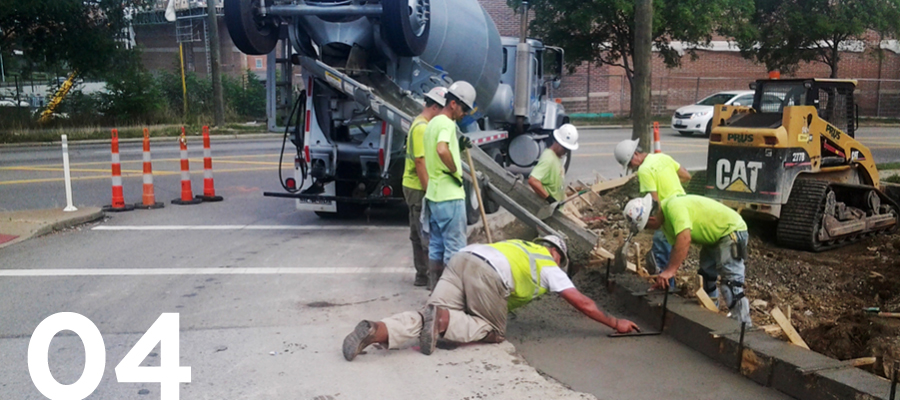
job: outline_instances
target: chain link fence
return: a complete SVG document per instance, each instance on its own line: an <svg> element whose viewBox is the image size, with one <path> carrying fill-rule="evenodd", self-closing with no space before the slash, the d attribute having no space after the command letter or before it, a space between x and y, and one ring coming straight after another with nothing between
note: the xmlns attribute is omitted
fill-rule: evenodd
<svg viewBox="0 0 900 400"><path fill-rule="evenodd" d="M550 93L555 97L560 98L568 113L610 116L622 116L630 114L630 85L625 75L602 75L591 77L587 75L572 75L564 78L564 84ZM716 77L663 77L652 79L651 90L652 114L662 116L669 115L678 108L695 103L708 96L720 91L750 91L749 84L754 79L746 78ZM861 117L900 118L900 80L890 79L858 79L855 97Z"/></svg>

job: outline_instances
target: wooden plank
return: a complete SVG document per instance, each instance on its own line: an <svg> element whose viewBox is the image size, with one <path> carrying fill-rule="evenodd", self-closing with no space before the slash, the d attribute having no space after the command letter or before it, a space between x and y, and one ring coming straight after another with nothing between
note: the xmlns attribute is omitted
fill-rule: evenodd
<svg viewBox="0 0 900 400"><path fill-rule="evenodd" d="M636 271L639 276L643 278L648 278L650 275L646 270L641 264L641 257L640 244L636 242L634 243L635 253L635 261Z"/></svg>
<svg viewBox="0 0 900 400"><path fill-rule="evenodd" d="M804 348L809 349L808 346L799 334L794 328L780 309L777 306L772 309L770 313L788 337L792 343Z"/></svg>
<svg viewBox="0 0 900 400"><path fill-rule="evenodd" d="M876 363L876 357L860 357L862 358L851 359L846 362L854 367L859 367L864 366L871 365Z"/></svg>
<svg viewBox="0 0 900 400"><path fill-rule="evenodd" d="M597 245L593 252L594 255L601 257L605 259L615 259L615 255L607 250ZM633 272L637 273L636 265L630 262L627 262L627 269Z"/></svg>
<svg viewBox="0 0 900 400"><path fill-rule="evenodd" d="M713 312L719 313L718 308L713 301L705 291L702 286L694 293L700 302L703 307Z"/></svg>
<svg viewBox="0 0 900 400"><path fill-rule="evenodd" d="M778 333L782 332L782 331L781 327L777 324L772 324L768 325L760 326L759 329L769 334Z"/></svg>
<svg viewBox="0 0 900 400"><path fill-rule="evenodd" d="M622 177L597 183L591 186L591 190L598 193L612 189L622 186L626 183L632 178L634 174L629 174L629 175Z"/></svg>

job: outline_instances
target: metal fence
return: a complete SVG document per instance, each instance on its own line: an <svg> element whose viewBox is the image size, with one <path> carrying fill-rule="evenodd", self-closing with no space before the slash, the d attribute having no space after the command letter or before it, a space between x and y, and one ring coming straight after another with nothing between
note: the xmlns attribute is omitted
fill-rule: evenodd
<svg viewBox="0 0 900 400"><path fill-rule="evenodd" d="M601 75L590 78L586 75L572 75L564 78L564 84L551 94L561 99L569 114L629 115L630 111L630 86L625 75ZM749 84L755 78L711 77L663 77L651 79L651 110L654 115L669 115L677 108L694 103L716 92L742 90L749 91ZM857 79L858 85L855 92L855 98L860 110L860 117L900 118L900 80L890 79Z"/></svg>

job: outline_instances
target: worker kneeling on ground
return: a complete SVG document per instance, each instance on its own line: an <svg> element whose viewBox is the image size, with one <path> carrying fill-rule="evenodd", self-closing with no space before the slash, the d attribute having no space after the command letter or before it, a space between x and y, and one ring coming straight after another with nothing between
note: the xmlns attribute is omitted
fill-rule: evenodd
<svg viewBox="0 0 900 400"><path fill-rule="evenodd" d="M578 132L575 126L568 124L564 124L553 132L554 143L548 148L543 151L529 177L528 182L530 186L538 196L545 199L549 203L559 202L565 199L565 177L564 158L568 151L574 151L578 149Z"/></svg>
<svg viewBox="0 0 900 400"><path fill-rule="evenodd" d="M746 223L736 211L714 200L694 195L686 195L671 197L659 204L659 213L653 213L657 205L649 194L644 197L630 200L626 205L624 215L634 231L639 231L645 228L657 229L661 227L668 241L673 247L668 265L655 279L653 289L667 289L671 278L675 277L677 271L686 258L691 243L698 243L701 247L698 273L704 278L704 290L713 300L718 298L716 280L721 275L723 288L723 297L730 311L729 316L750 325L749 302L744 294L745 272L744 260L747 254L748 233ZM655 214L656 218L648 224L651 214Z"/></svg>
<svg viewBox="0 0 900 400"><path fill-rule="evenodd" d="M566 273L568 262L565 242L557 236L547 236L531 242L512 240L487 245L477 244L465 247L452 258L430 297L424 310L420 312L411 311L400 313L379 321L361 321L343 341L343 355L350 362L365 348L376 343L391 349L398 349L418 339L421 352L427 355L432 353L439 338L458 343L478 342L497 343L505 340L508 312L524 305L548 291L556 292L585 315L622 333L640 330L632 321L612 317L598 309L595 302L576 289Z"/></svg>

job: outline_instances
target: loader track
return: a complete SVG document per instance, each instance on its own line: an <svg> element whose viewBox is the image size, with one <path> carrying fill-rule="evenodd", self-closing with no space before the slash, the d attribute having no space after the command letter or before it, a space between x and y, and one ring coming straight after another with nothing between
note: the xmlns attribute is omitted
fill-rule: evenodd
<svg viewBox="0 0 900 400"><path fill-rule="evenodd" d="M811 179L796 179L788 202L783 206L776 234L777 241L780 246L802 250L817 252L839 247L855 242L865 237L872 236L878 233L894 229L897 225L877 230L859 232L824 241L818 240L818 232L822 224L826 196L829 191L830 183L826 181ZM894 212L898 212L895 207Z"/></svg>

